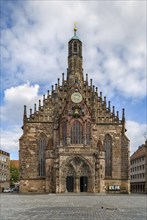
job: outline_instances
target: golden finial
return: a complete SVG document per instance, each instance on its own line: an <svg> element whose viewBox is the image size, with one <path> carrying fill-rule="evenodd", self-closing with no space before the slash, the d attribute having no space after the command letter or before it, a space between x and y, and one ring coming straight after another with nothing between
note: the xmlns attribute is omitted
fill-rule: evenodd
<svg viewBox="0 0 147 220"><path fill-rule="evenodd" d="M74 22L74 35L76 35L77 27L76 28L77 22Z"/></svg>

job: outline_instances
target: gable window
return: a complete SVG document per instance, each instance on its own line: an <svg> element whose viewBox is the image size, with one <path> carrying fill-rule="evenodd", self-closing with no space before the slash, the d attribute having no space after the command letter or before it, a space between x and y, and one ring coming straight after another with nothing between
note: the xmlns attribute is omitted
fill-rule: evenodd
<svg viewBox="0 0 147 220"><path fill-rule="evenodd" d="M105 158L105 176L107 177L111 177L112 175L112 139L110 135L108 133L106 136L105 134L104 142Z"/></svg>
<svg viewBox="0 0 147 220"><path fill-rule="evenodd" d="M72 126L71 129L71 144L82 144L83 142L83 128L80 122L79 121L75 121Z"/></svg>
<svg viewBox="0 0 147 220"><path fill-rule="evenodd" d="M45 175L45 151L46 143L46 139L45 135L42 135L39 140L39 156L38 154L39 158L39 175L40 177L44 177Z"/></svg>

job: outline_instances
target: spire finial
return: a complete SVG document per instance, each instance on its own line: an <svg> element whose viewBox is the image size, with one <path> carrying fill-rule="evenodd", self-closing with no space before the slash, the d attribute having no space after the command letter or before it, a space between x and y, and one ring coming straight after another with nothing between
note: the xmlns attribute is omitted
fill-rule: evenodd
<svg viewBox="0 0 147 220"><path fill-rule="evenodd" d="M122 120L125 121L125 109L123 107L122 112Z"/></svg>
<svg viewBox="0 0 147 220"><path fill-rule="evenodd" d="M74 36L76 36L77 26L76 28L77 22L74 22Z"/></svg>
<svg viewBox="0 0 147 220"><path fill-rule="evenodd" d="M27 119L27 114L26 105L24 105L24 117L23 115L24 120Z"/></svg>

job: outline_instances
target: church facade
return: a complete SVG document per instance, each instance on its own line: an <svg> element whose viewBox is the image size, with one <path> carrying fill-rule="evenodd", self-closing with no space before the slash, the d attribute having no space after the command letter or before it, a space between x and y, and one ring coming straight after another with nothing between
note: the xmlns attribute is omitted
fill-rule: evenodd
<svg viewBox="0 0 147 220"><path fill-rule="evenodd" d="M34 110L30 109L30 113L28 117L26 106L24 106L23 133L20 139L20 147L19 151L20 165L20 192L25 193L33 192L36 193L66 193L70 192L79 193L85 192L90 193L103 193L107 192L130 193L129 164L129 141L125 134L125 113L123 108L121 118L119 118L119 112L115 112L115 106L111 108L110 103L106 101L106 97L102 97L102 93L94 86L91 79L89 84L88 74L84 80L82 62L82 42L76 34L76 28L74 28L74 35L68 43L68 66L66 80L63 73L61 83L59 78L57 82L47 94L43 96L43 104L39 99L39 107L34 106Z"/></svg>

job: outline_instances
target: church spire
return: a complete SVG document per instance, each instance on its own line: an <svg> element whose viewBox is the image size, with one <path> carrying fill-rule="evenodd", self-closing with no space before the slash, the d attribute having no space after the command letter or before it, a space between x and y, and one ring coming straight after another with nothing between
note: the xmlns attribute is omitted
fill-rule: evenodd
<svg viewBox="0 0 147 220"><path fill-rule="evenodd" d="M82 43L78 36L77 35L77 25L76 27L77 22L75 22L74 25L74 35L70 40L68 44L68 63L67 76L67 80L69 84L73 85L76 82L74 81L83 82L84 78L83 77L82 58Z"/></svg>

